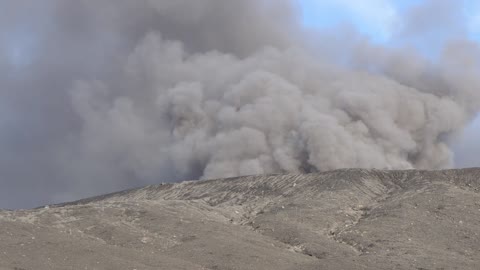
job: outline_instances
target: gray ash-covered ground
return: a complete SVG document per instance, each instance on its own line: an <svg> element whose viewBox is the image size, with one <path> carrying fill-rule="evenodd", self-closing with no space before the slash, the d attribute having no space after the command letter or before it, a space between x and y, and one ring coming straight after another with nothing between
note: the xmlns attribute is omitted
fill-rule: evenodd
<svg viewBox="0 0 480 270"><path fill-rule="evenodd" d="M255 176L152 186L74 202L29 210L0 211L0 269L22 269L27 270L60 269L283 269L480 269L480 169L470 169L439 171L388 171L353 169L346 169L316 174Z"/></svg>

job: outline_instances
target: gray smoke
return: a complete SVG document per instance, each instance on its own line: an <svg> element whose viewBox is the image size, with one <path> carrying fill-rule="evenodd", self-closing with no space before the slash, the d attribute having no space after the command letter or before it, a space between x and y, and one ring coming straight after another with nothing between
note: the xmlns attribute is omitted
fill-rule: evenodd
<svg viewBox="0 0 480 270"><path fill-rule="evenodd" d="M454 166L450 144L475 115L480 105L479 44L466 40L456 26L434 41L439 54L434 61L415 49L376 46L347 26L330 32L313 32L302 29L294 0L195 0L109 0L0 1L0 207L22 207L73 199L129 187L159 182L256 174L320 171L348 167L385 168L446 168ZM436 1L430 1L414 8L405 20L405 27L398 34L398 40L406 41L426 36L442 22L432 10ZM454 17L458 16L444 4L438 8Z"/></svg>

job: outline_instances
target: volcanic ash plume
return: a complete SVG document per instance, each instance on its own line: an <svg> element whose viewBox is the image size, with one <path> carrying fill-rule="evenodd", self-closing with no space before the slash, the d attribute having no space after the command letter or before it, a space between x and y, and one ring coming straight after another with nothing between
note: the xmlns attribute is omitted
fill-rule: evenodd
<svg viewBox="0 0 480 270"><path fill-rule="evenodd" d="M27 150L13 147L3 152L1 158L14 165L0 171L19 179L18 188L38 178L42 186L52 187L47 196L54 200L69 199L100 191L163 181L275 173L320 171L348 167L383 168L444 168L453 166L449 140L471 120L479 105L479 66L472 57L479 54L477 44L457 39L447 44L438 60L430 61L414 51L377 47L355 33L333 37L326 33L310 33L301 29L295 8L290 1L247 0L151 1L55 1L45 1L39 14L22 19L37 22L34 32L41 36L37 45L44 54L34 57L28 67L15 67L5 59L0 70L9 69L12 75L2 77L7 84L0 91L1 96L8 96L10 91L22 89L12 100L10 112L18 123L9 127L9 134L26 132L38 134ZM11 145L16 136L3 136L0 145ZM25 163L34 164L29 173L18 173ZM19 13L25 9L9 4Z"/></svg>

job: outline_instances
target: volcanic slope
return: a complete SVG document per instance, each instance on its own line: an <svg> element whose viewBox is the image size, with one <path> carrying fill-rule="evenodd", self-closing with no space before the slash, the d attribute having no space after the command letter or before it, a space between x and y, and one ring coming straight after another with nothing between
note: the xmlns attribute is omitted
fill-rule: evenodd
<svg viewBox="0 0 480 270"><path fill-rule="evenodd" d="M469 169L438 171L389 171L354 169L346 169L321 173L294 175L253 176L150 186L58 205L28 210L0 211L0 269L113 269L295 269L480 269L480 169Z"/></svg>

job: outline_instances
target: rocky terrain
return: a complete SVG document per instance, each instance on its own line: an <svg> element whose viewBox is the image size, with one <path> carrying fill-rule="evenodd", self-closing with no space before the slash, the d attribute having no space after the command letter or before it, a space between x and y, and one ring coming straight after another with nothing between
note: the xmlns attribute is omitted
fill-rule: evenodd
<svg viewBox="0 0 480 270"><path fill-rule="evenodd" d="M223 269L416 269L420 270L461 269L480 269L480 169L471 169L436 171L388 171L353 169L344 169L330 172L298 175L253 176L150 186L59 205L47 206L32 210L0 211L0 269L32 270L53 269Z"/></svg>

